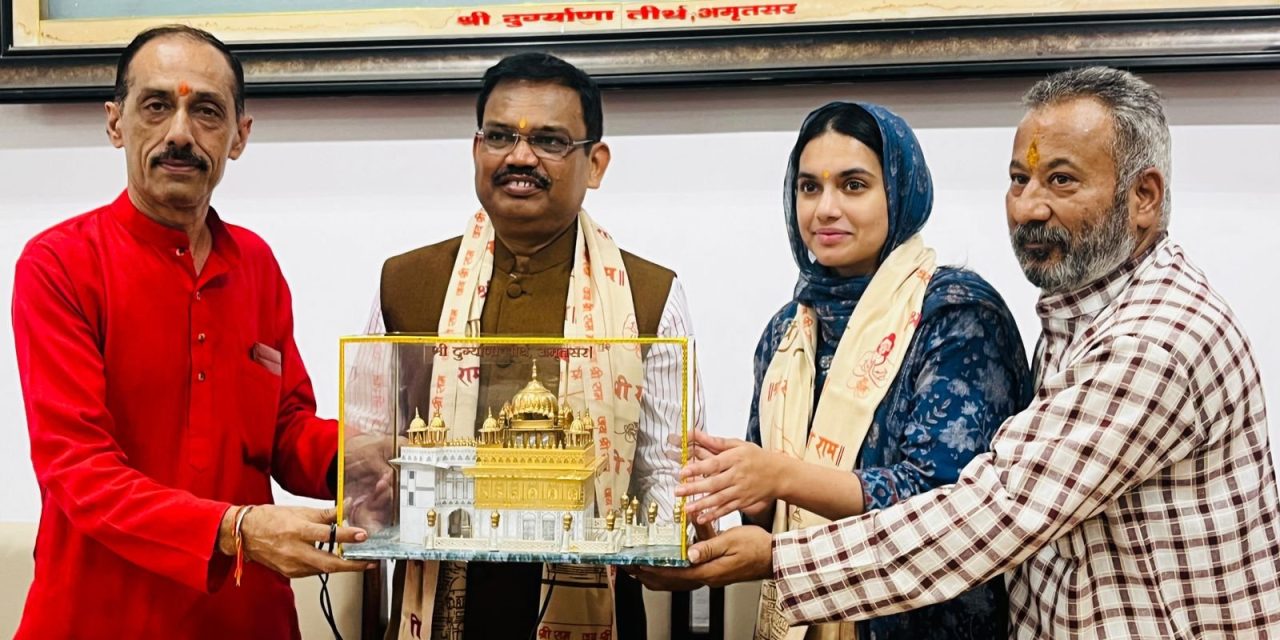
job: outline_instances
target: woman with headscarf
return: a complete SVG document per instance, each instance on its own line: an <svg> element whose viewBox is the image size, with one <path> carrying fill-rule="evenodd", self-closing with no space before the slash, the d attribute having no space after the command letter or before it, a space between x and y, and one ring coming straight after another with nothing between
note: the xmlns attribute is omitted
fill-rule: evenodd
<svg viewBox="0 0 1280 640"><path fill-rule="evenodd" d="M997 427L1030 400L1030 378L1018 330L1001 296L975 272L938 265L919 233L932 211L932 181L917 140L906 122L882 106L836 102L812 112L804 123L790 158L785 188L785 216L792 252L801 272L794 296L769 322L755 351L755 384L746 441L695 435L692 462L681 473L692 481L682 485L677 495L705 494L685 507L703 525L737 509L748 523L778 532L815 525L885 507L954 480L970 459L986 451ZM1001 577L947 602L856 624L856 638L1007 638L1006 598ZM837 623L788 630L775 604L772 584L765 582L756 638L855 638L855 624Z"/></svg>

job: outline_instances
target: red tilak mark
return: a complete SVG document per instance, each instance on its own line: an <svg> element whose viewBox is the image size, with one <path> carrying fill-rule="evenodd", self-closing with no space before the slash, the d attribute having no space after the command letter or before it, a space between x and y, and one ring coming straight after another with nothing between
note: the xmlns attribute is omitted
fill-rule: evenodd
<svg viewBox="0 0 1280 640"><path fill-rule="evenodd" d="M184 97L190 94L191 90L190 85L184 81L179 83L177 90L179 95Z"/></svg>

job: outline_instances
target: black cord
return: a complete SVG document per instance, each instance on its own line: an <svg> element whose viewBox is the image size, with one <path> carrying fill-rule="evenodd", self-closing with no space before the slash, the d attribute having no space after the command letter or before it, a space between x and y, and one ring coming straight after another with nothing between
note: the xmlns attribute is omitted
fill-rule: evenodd
<svg viewBox="0 0 1280 640"><path fill-rule="evenodd" d="M539 613L536 619L529 637L530 640L536 640L539 627L546 613L549 604L551 600L552 593L555 587L554 577L552 581L548 583L548 589Z"/></svg>
<svg viewBox="0 0 1280 640"><path fill-rule="evenodd" d="M333 607L328 588L328 582L329 574L319 574L319 578L321 582L322 586L320 594L320 607L333 633L335 640L343 640L342 636L337 626L334 615Z"/></svg>
<svg viewBox="0 0 1280 640"><path fill-rule="evenodd" d="M334 636L335 640L343 640L342 636L337 626L334 614L332 600L328 588L328 584L329 574L323 573L318 575L322 586L320 593L320 608ZM333 552L336 542L336 533L337 523L331 523L330 528L330 535L327 549L329 553Z"/></svg>

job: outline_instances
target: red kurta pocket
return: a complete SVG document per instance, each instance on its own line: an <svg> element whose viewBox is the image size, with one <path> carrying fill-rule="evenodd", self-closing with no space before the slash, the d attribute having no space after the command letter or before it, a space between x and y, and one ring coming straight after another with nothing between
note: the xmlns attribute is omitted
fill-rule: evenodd
<svg viewBox="0 0 1280 640"><path fill-rule="evenodd" d="M245 461L266 473L270 472L271 458L279 411L281 390L281 376L271 372L262 365L246 357L241 369L242 378L239 382L237 400L240 404L242 448Z"/></svg>

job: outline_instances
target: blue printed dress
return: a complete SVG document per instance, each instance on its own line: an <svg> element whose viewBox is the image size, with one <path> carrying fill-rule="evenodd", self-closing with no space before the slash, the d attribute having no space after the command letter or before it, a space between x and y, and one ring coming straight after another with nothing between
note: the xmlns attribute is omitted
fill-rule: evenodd
<svg viewBox="0 0 1280 640"><path fill-rule="evenodd" d="M1018 330L1002 298L983 278L968 270L942 267L936 271L926 291L921 320L895 380L873 416L873 421L852 471L860 477L867 511L884 508L933 488L953 483L966 463L987 451L993 435L1006 418L1026 407L1031 397L1031 380ZM799 153L793 152L784 185L784 218L792 253L799 271L794 297L770 320L755 351L755 386L746 439L761 444L758 408L760 387L769 363L799 303L812 308L819 324L815 386L815 408L839 341L874 274L846 277L814 261L799 230L795 198ZM904 119L878 104L834 102L810 113L802 131L834 113L863 109L876 123L881 140L880 156L887 207L887 237L879 255L879 262L922 229L932 213L933 183L918 140ZM858 623L859 640L1008 638L1007 601L1002 576L992 576L990 581L945 603Z"/></svg>
<svg viewBox="0 0 1280 640"><path fill-rule="evenodd" d="M961 469L975 457L987 451L993 435L1006 418L1025 407L1030 400L1031 382L1018 330L1004 302L985 281L970 271L941 267L927 289L922 319L896 378L877 410L853 471L861 479L866 510L879 509L956 480ZM943 638L952 639L1007 638L1007 600L1001 576L948 602L857 624L860 640ZM760 385L770 360L798 304L792 300L771 319L755 351L755 385L746 438L757 444L762 443L758 413ZM833 323L820 322L815 390L815 407L839 341Z"/></svg>

